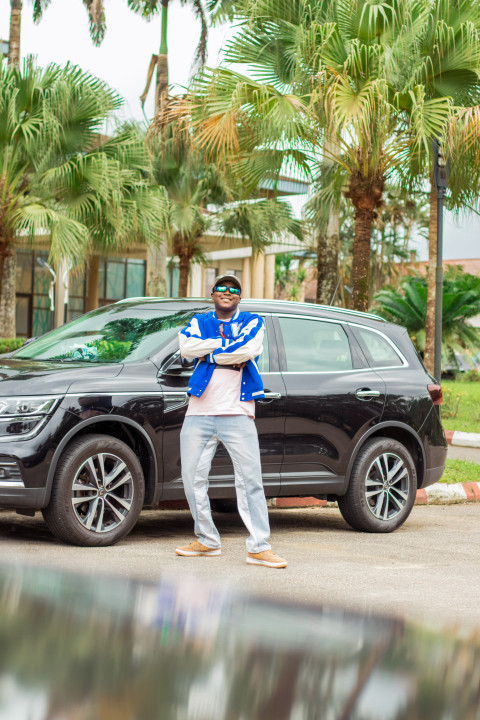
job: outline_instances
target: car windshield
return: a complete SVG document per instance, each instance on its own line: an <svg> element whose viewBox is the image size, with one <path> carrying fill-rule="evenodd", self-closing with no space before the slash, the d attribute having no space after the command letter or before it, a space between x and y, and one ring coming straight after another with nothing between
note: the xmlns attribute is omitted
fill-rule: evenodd
<svg viewBox="0 0 480 720"><path fill-rule="evenodd" d="M182 311L175 311L134 306L113 305L94 311L74 320L19 349L15 354L15 358L46 361L100 363L132 362L152 355L162 346L176 335L180 329L188 323L193 314L201 309Z"/></svg>

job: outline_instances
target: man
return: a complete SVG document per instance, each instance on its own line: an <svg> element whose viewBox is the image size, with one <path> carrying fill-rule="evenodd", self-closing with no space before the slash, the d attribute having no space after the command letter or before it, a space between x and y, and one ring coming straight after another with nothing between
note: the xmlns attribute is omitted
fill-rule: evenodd
<svg viewBox="0 0 480 720"><path fill-rule="evenodd" d="M238 307L241 299L241 284L235 276L223 275L216 278L211 295L215 305L215 311L194 316L188 325L179 334L180 351L183 359L196 361L188 390L190 399L181 434L182 477L186 495L194 521L194 531L197 539L188 545L176 548L176 554L184 556L216 556L221 554L220 536L213 522L208 495L208 476L212 460L219 442L223 443L230 455L234 468L238 510L250 534L247 540L247 563L275 568L287 567L287 562L273 552L268 541L270 533L268 514L262 481L258 436L254 422L255 400L264 396L263 385L256 361L263 349L264 323L259 315L240 311Z"/></svg>

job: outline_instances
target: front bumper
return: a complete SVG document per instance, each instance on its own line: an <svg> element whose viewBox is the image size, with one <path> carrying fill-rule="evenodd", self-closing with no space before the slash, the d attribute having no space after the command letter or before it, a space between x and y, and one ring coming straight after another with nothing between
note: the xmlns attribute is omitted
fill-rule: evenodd
<svg viewBox="0 0 480 720"><path fill-rule="evenodd" d="M40 509L46 505L46 488L5 487L5 484L0 484L0 507L7 508L17 508Z"/></svg>

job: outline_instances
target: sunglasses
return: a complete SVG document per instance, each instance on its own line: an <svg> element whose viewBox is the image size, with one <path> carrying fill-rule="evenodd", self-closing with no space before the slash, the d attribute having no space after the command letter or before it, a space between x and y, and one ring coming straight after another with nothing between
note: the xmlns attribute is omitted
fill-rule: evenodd
<svg viewBox="0 0 480 720"><path fill-rule="evenodd" d="M214 287L214 292L225 292L228 290L229 293L235 295L240 295L240 289L235 287L228 287L224 285L218 285Z"/></svg>

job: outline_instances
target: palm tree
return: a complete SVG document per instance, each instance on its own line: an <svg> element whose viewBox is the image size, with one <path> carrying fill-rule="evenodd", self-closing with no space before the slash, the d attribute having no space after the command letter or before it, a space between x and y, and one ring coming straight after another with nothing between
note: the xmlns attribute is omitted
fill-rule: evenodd
<svg viewBox="0 0 480 720"><path fill-rule="evenodd" d="M0 70L0 336L15 336L15 242L18 235L34 238L46 232L50 234L50 257L53 262L73 260L78 263L96 242L129 237L158 229L163 207L161 197L151 192L134 163L127 169L122 161L131 151L131 142L124 136L102 147L98 147L98 134L107 118L121 103L120 98L102 82L75 67L62 68L52 65L45 70L36 69L31 61L27 61L22 70L4 63Z"/></svg>
<svg viewBox="0 0 480 720"><path fill-rule="evenodd" d="M20 44L21 22L22 0L10 0L11 9L10 14L9 48L8 53L8 60L10 64L18 65L20 56Z"/></svg>
<svg viewBox="0 0 480 720"><path fill-rule="evenodd" d="M22 11L23 0L10 0L11 6L10 23L9 46L8 61L14 65L18 65L20 60L21 15ZM95 45L99 45L103 39L105 31L105 17L103 5L103 0L82 0L88 11L90 27L90 36ZM33 0L33 16L35 22L39 22L45 9L51 2L51 0Z"/></svg>
<svg viewBox="0 0 480 720"><path fill-rule="evenodd" d="M256 136L257 148L263 150L265 169L271 168L272 152L297 163L307 157L316 159L323 141L323 153L344 170L347 184L346 195L355 207L355 234L353 272L354 306L362 311L368 308L371 227L383 198L386 180L404 170L407 158L443 131L450 116L450 97L427 99L423 90L424 77L415 83L410 78L410 57L419 24L427 22L429 8L412 1L373 4L364 0L338 0L337 4L322 0L299 0L295 3L266 0L245 0L243 13L236 7L241 29L227 48L226 59L232 62L242 62L253 68L254 80L222 67L206 75L194 88L199 139L215 153L241 148L242 135Z"/></svg>
<svg viewBox="0 0 480 720"><path fill-rule="evenodd" d="M251 245L255 253L260 251L273 240L276 234L291 232L301 236L300 224L293 219L289 205L270 199L265 199L253 202L245 199L243 186L240 179L217 164L209 162L205 155L198 147L186 123L187 119L179 114L171 121L171 107L178 103L171 101L169 106L165 105L162 115L157 116L156 132L151 132L149 147L151 154L153 180L159 186L164 188L168 199L168 217L166 227L173 254L179 258L179 296L186 296L191 262L203 262L204 252L201 238L210 230L225 236L238 235Z"/></svg>
<svg viewBox="0 0 480 720"><path fill-rule="evenodd" d="M442 346L442 352L445 359L460 348L467 348L478 352L480 345L480 329L469 324L467 321L480 313L480 278L465 273L459 268L450 267L446 272L443 289ZM406 327L412 340L419 351L423 353L425 349L425 324L428 302L428 290L426 278L417 275L409 276L402 280L398 289L386 288L376 294L374 307L377 312L388 320L398 323Z"/></svg>
<svg viewBox="0 0 480 720"><path fill-rule="evenodd" d="M414 82L421 82L426 99L433 103L448 97L457 108L450 125L448 146L455 159L449 184L453 192L449 205L459 210L467 201L478 196L479 176L479 165L472 153L467 157L471 142L470 133L475 124L475 113L469 113L467 109L480 103L479 71L480 67L480 3L463 0L453 3L442 0L438 2L429 2L427 15L424 22L420 25L411 49L411 68L415 68L400 100L403 110L412 117L417 111L407 98ZM412 177L417 185L430 184L429 254L428 283L428 306L426 322L425 364L432 374L434 365L435 307L437 250L437 197L433 181L433 166L432 149L430 144L418 147L418 154L412 154L407 178L411 185ZM446 146L446 138L441 138Z"/></svg>
<svg viewBox="0 0 480 720"><path fill-rule="evenodd" d="M146 87L140 98L143 106L147 97L154 71L156 70L155 97L155 116L159 113L168 96L169 77L168 72L168 54L167 35L169 0L127 0L127 4L135 13L140 15L149 21L156 15L161 14L160 46L158 54L153 54L148 72ZM149 275L147 283L147 294L154 296L162 296L166 294L166 265L167 247L165 242L150 246L148 258ZM207 30L206 14L202 0L180 0L182 5L191 5L200 23L201 28L199 41L195 53L194 64L197 68L204 65L206 54Z"/></svg>
<svg viewBox="0 0 480 720"><path fill-rule="evenodd" d="M169 0L127 0L127 4L135 13L140 15L149 21L156 15L161 14L161 22L160 45L158 55L153 55L149 70L146 88L141 97L142 104L144 104L149 88L154 69L156 70L155 115L159 110L168 92L168 56L167 35ZM207 27L206 14L202 0L180 0L182 5L191 5L201 25L201 31L199 41L195 52L194 65L200 68L204 64L206 57Z"/></svg>

